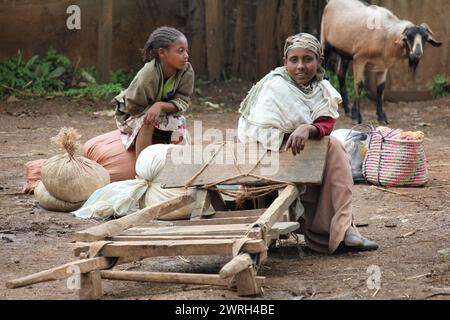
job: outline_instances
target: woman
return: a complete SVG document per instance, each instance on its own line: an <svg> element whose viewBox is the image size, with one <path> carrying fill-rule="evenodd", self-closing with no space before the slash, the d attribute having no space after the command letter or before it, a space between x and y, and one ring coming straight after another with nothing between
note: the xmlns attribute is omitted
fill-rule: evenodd
<svg viewBox="0 0 450 320"><path fill-rule="evenodd" d="M285 150L291 149L295 156L303 150L308 139L320 139L331 134L338 115L338 106L342 101L338 92L323 77L325 72L321 65L323 55L320 43L315 37L309 34L302 33L291 37L286 40L283 60L285 65L272 71L250 90L248 95L241 105L238 132L239 139L244 143L257 141L268 149L279 151L283 144ZM346 247L358 250L376 250L379 245L361 236L354 225L352 210L352 189L353 183L350 163L344 148L338 140L330 136L330 141L322 187L308 187L306 192L301 196L304 212L299 221L301 226L299 231L304 234L307 245L315 251L333 254L342 243Z"/></svg>

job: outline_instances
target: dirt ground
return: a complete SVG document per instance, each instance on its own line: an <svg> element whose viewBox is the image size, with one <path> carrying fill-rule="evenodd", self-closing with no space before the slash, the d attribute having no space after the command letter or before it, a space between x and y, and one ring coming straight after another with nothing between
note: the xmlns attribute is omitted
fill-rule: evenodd
<svg viewBox="0 0 450 320"><path fill-rule="evenodd" d="M435 101L411 103L387 103L385 108L393 127L411 130L422 130L426 135L426 150L429 162L430 180L426 188L384 190L363 184L354 186L354 214L361 234L380 243L379 251L361 253L342 252L329 257L309 251L302 240L299 245L292 239L286 240L269 253L269 259L258 273L266 278L263 299L449 299L450 277L450 161L450 98ZM71 100L58 98L8 103L4 100L0 102L0 293L0 299L78 299L77 292L67 289L66 281L56 281L13 290L6 289L5 281L57 266L74 260L71 243L74 233L100 223L93 221L82 221L67 214L45 211L38 206L33 195L21 194L24 181L24 163L30 160L50 157L58 153L57 148L50 144L50 138L56 135L62 126L74 126L83 135L82 142L98 135L115 129L113 117L96 113L108 109L108 102L100 100ZM238 116L236 110L251 84L234 80L220 85L204 85L197 92L189 119L190 127L194 119L203 121L203 128L236 128ZM216 287L104 281L104 299L237 299L235 292ZM151 259L120 266L124 270L217 273L227 260L221 257L188 257L176 258ZM370 289L367 284L372 266L378 266L381 271L381 290ZM364 120L376 121L374 103L366 100L362 107ZM350 128L353 124L341 113L337 128ZM206 101L214 104L207 107Z"/></svg>

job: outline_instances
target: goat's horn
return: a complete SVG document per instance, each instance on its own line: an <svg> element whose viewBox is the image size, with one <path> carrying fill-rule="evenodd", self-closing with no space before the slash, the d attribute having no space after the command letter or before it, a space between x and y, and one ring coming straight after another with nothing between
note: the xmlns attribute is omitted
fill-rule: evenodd
<svg viewBox="0 0 450 320"><path fill-rule="evenodd" d="M421 26L422 27L423 27L432 35L434 35L433 31L431 29L426 23L422 23Z"/></svg>

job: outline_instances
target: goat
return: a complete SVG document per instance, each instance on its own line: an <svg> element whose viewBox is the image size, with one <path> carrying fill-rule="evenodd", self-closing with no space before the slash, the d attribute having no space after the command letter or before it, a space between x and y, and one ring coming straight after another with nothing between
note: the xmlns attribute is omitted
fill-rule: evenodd
<svg viewBox="0 0 450 320"><path fill-rule="evenodd" d="M324 62L327 69L331 53L336 53L340 59L338 77L345 113L349 114L349 101L345 81L350 61L353 61L353 70L355 93L355 99L351 112L352 120L362 123L362 117L360 111L360 98L361 92L364 87L364 74L366 66L371 66L376 74L377 88L377 96L376 101L378 122L389 124L386 115L383 111L383 104L385 85L388 70L393 64L402 59L408 59L410 69L414 75L423 53L426 41L436 48L443 44L433 38L433 33L429 26L424 23L418 26L409 21L401 20L390 11L384 8L373 5L369 6L357 0L329 0L323 11L321 33L321 42L324 52Z"/></svg>

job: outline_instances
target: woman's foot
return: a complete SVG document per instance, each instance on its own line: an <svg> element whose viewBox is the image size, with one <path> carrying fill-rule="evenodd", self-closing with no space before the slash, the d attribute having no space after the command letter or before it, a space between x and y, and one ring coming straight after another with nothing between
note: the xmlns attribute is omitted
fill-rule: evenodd
<svg viewBox="0 0 450 320"><path fill-rule="evenodd" d="M344 243L346 247L352 249L352 250L363 251L368 251L377 250L379 246L376 242L367 239L359 235L351 228L349 228L345 234Z"/></svg>

